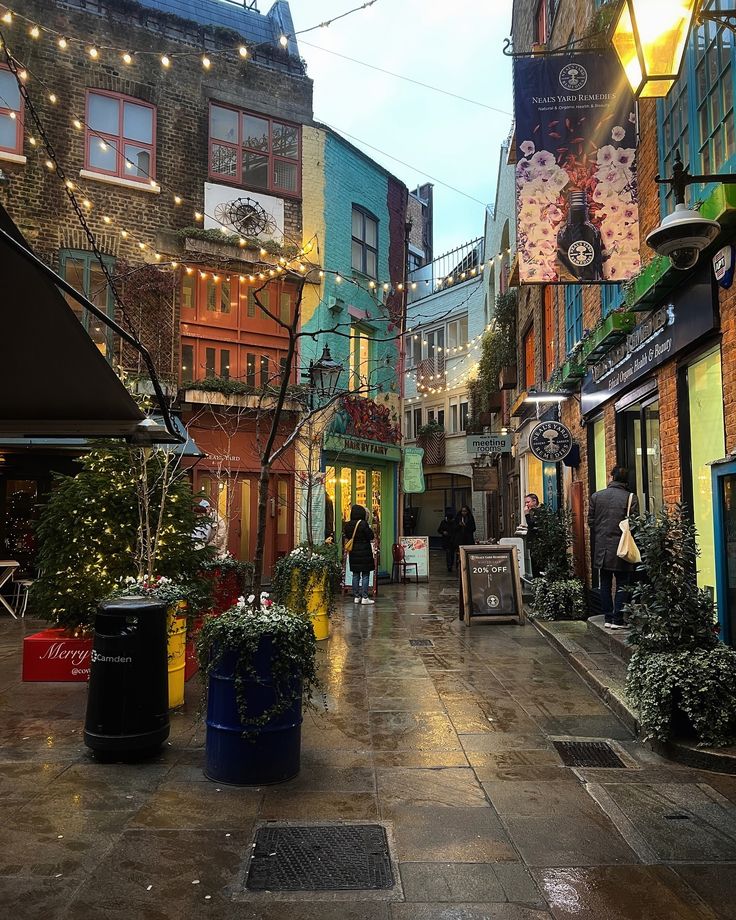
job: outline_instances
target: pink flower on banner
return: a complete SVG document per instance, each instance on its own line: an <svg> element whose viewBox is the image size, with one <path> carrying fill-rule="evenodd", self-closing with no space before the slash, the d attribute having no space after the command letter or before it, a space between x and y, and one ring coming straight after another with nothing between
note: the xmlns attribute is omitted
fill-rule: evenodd
<svg viewBox="0 0 736 920"><path fill-rule="evenodd" d="M526 140L520 144L520 148L525 157L531 156L535 151L535 145L531 140Z"/></svg>
<svg viewBox="0 0 736 920"><path fill-rule="evenodd" d="M615 126L612 130L611 134L612 138L616 142L621 142L625 137L626 133L623 127L619 126Z"/></svg>

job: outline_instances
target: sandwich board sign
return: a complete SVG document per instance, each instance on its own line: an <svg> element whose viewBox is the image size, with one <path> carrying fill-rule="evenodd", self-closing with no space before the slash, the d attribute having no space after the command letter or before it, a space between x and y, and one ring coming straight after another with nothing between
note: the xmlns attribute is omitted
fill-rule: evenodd
<svg viewBox="0 0 736 920"><path fill-rule="evenodd" d="M524 620L522 597L517 550L515 546L493 544L489 545L480 544L460 547L461 590L460 595L460 612L466 625L470 626L473 620L480 618L505 620L514 619L521 624Z"/></svg>

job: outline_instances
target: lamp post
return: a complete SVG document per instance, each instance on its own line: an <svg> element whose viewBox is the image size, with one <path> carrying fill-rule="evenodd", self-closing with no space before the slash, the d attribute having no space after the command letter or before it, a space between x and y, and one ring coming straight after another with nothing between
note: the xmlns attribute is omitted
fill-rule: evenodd
<svg viewBox="0 0 736 920"><path fill-rule="evenodd" d="M612 33L612 42L635 96L643 98L660 98L666 96L680 75L689 33L694 21L701 23L708 21L736 32L736 11L703 11L706 0L624 0Z"/></svg>
<svg viewBox="0 0 736 920"><path fill-rule="evenodd" d="M322 399L331 399L337 392L340 377L344 369L343 365L333 359L328 346L324 346L322 356L316 361L310 361L308 372L304 375L309 381L310 409L314 409L314 399L315 395Z"/></svg>

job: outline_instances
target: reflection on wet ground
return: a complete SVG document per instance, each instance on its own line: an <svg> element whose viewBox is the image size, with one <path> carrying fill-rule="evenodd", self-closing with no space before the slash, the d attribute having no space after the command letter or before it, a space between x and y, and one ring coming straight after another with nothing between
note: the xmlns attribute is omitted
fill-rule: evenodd
<svg viewBox="0 0 736 920"><path fill-rule="evenodd" d="M21 638L34 624L0 619L0 795L4 818L0 832L0 907L16 920L219 918L288 918L292 920L543 920L723 920L736 916L736 778L673 766L641 746L533 627L480 622L468 629L456 619L455 583L443 575L429 585L386 586L373 608L341 602L319 654L326 705L304 715L301 774L276 787L235 788L211 784L202 775L204 734L198 712L198 679L188 683L186 707L172 715L172 736L159 757L146 765L97 764L87 754L80 737L87 690L82 685L24 684L19 681ZM242 875L256 825L265 822L380 822L386 826L398 872L396 888L379 898L364 892L247 895L242 889ZM610 739L626 764L624 770L565 768L551 741L558 737ZM430 639L433 645L415 648L409 639Z"/></svg>

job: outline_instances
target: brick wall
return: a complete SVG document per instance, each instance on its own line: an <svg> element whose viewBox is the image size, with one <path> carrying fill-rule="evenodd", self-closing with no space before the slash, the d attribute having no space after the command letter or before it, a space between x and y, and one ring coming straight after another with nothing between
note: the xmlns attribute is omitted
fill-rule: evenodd
<svg viewBox="0 0 736 920"><path fill-rule="evenodd" d="M203 186L208 177L208 108L210 99L302 123L312 121L312 83L307 77L228 57L213 56L212 70L206 73L189 45L179 45L169 32L164 40L140 24L144 20L165 29L165 18L150 10L142 12L111 0L103 17L69 10L60 2L25 0L23 14L62 34L85 40L84 46L72 41L64 52L46 35L34 41L19 22L6 30L9 49L29 72L28 90L65 172L76 185L80 196L93 202L87 220L103 251L133 267L143 262L139 242L146 244L149 261L167 233L196 225L194 212L203 210ZM86 89L102 89L142 99L156 106L156 177L162 192L123 188L78 176L84 165L84 133L73 126L74 117L85 118ZM24 166L0 161L11 182L2 200L37 253L50 264L58 268L58 250L67 247L89 249L59 178L45 167L46 155L39 141L39 132L27 112L24 151L27 161ZM165 351L176 347L176 336L170 336L164 349L160 326L179 327L171 299L161 299L153 312L161 321L143 323L143 340L158 356L162 369L179 366L175 355ZM288 238L301 241L302 219L300 200L285 200L285 228ZM137 56L130 67L103 46L159 53ZM186 49L190 56L174 60L169 71L160 66L159 55ZM103 49L95 63L85 49L93 44ZM122 227L131 231L127 240L119 235ZM59 98L55 105L47 97L52 91ZM185 199L179 207L174 200L175 193Z"/></svg>

